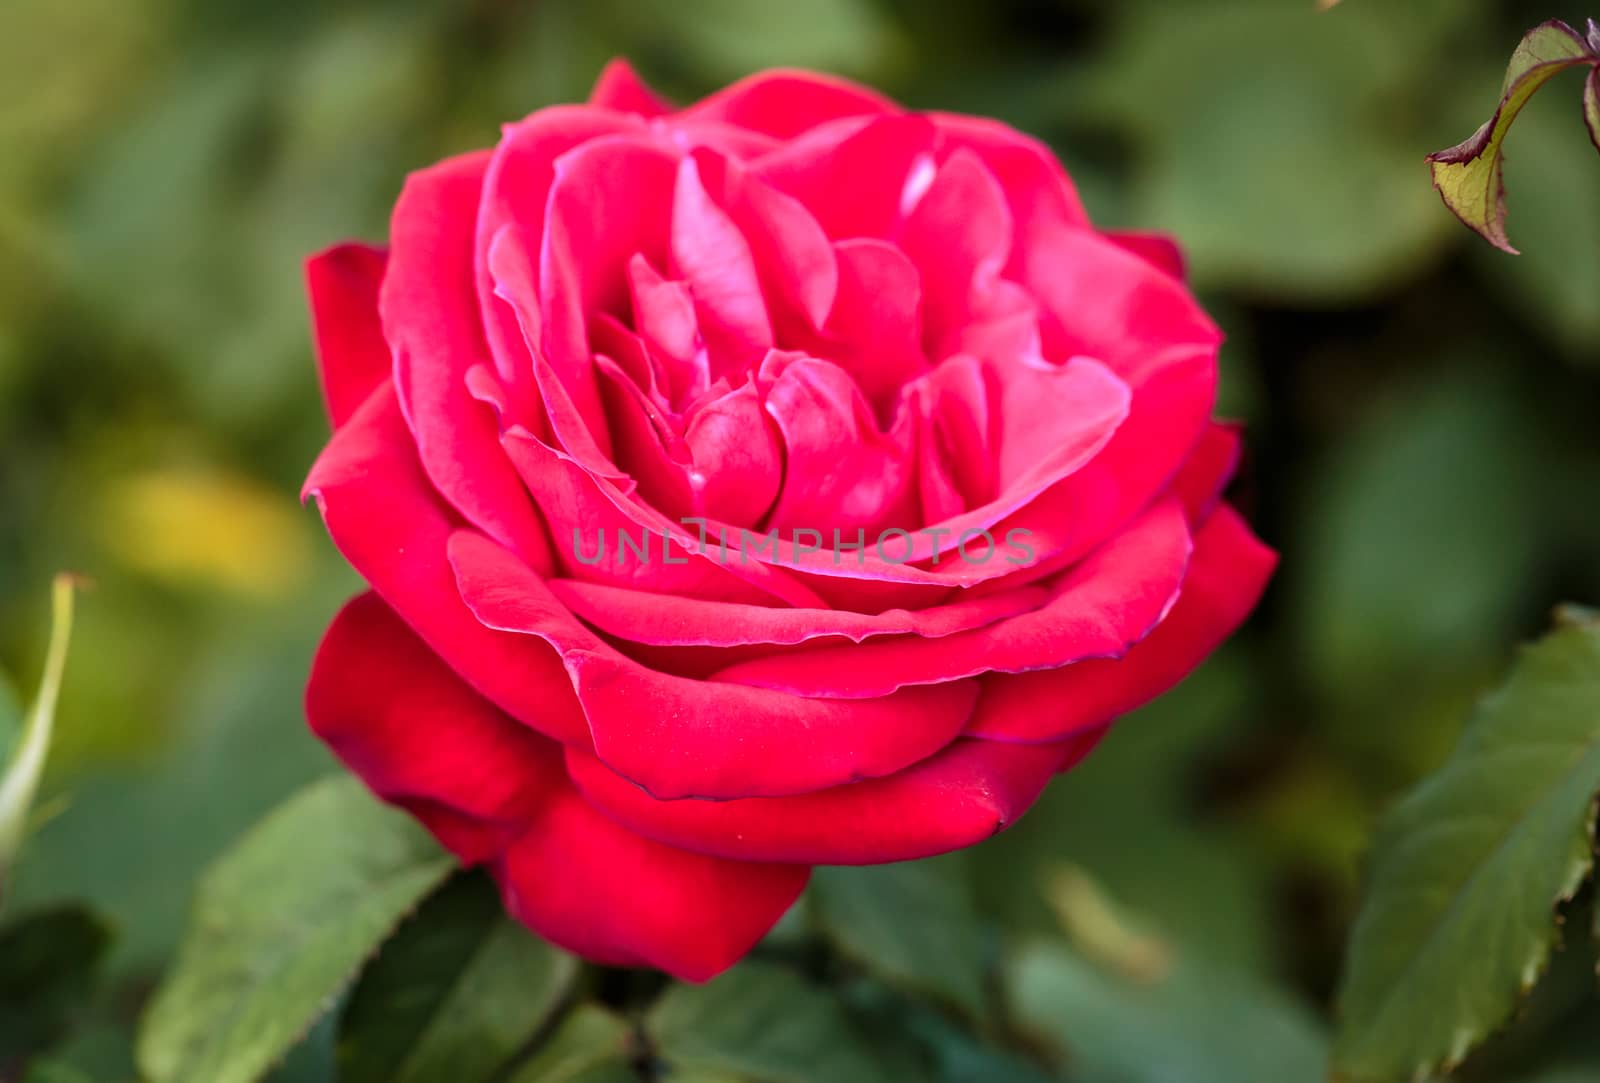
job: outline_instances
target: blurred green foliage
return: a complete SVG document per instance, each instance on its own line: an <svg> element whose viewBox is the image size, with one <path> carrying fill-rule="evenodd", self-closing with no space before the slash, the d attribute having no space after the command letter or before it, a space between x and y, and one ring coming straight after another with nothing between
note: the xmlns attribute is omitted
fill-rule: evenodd
<svg viewBox="0 0 1600 1083"><path fill-rule="evenodd" d="M806 64L860 77L916 106L994 114L1053 142L1101 223L1174 232L1188 247L1195 284L1228 332L1223 407L1248 421L1251 460L1235 494L1283 556L1283 570L1251 628L1175 695L1126 722L1016 830L937 871L971 884L977 908L1013 932L1055 928L1050 885L1064 864L1085 870L1183 962L1195 952L1323 1008L1332 990L1370 824L1400 789L1445 758L1470 704L1561 599L1600 600L1600 165L1564 92L1533 101L1512 137L1508 180L1519 259L1504 257L1458 226L1430 192L1423 153L1459 141L1492 110L1507 55L1526 28L1553 15L1578 24L1585 11L1514 0L1348 0L1324 14L1309 0L474 0L462 1L12 0L0 6L0 672L38 671L50 575L63 568L89 575L45 796L51 814L17 869L13 912L84 899L116 929L106 1001L62 1051L62 1070L129 1076L131 1015L177 939L199 869L265 810L332 764L302 724L299 699L312 645L355 583L295 494L325 435L307 339L298 265L306 253L347 235L377 240L406 172L448 153L493 142L500 124L547 103L580 98L606 58L623 53L663 91L684 101L761 65ZM1091 978L1046 954L1031 972L1043 987L1079 988Z"/></svg>

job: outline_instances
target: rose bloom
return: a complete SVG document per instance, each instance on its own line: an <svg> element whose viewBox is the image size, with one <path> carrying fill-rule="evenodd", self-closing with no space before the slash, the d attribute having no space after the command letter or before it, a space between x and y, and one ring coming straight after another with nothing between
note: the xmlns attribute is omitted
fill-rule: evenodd
<svg viewBox="0 0 1600 1083"><path fill-rule="evenodd" d="M323 385L335 432L306 483L338 548L371 586L337 616L315 660L306 702L312 728L380 797L410 811L465 863L489 866L510 913L547 939L603 964L646 965L700 981L738 961L796 900L814 864L871 864L924 857L978 843L1017 821L1055 775L1080 761L1117 717L1176 684L1242 621L1261 593L1275 559L1220 497L1239 453L1236 431L1211 421L1220 334L1185 287L1172 242L1094 229L1062 167L1043 145L993 120L908 110L840 79L796 71L755 75L680 111L666 105L620 62L606 69L588 104L546 108L505 129L498 147L450 159L410 176L394 210L387 249L341 244L310 259L307 269Z"/></svg>

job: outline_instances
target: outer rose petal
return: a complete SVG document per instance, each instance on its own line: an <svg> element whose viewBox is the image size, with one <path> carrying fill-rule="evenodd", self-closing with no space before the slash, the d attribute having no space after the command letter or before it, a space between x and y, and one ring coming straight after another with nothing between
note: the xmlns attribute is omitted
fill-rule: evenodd
<svg viewBox="0 0 1600 1083"><path fill-rule="evenodd" d="M381 798L408 807L432 828L440 811L446 815L440 839L468 864L487 860L519 836L554 788L565 783L561 770L553 768L552 743L500 712L462 683L376 594L366 593L351 600L334 620L317 653L306 695L306 713L312 729Z"/></svg>
<svg viewBox="0 0 1600 1083"><path fill-rule="evenodd" d="M1176 605L1166 619L1123 659L1085 661L1061 669L985 680L984 704L991 709L976 718L968 734L996 741L1055 742L1073 734L1093 730L1157 697L1181 681L1240 625L1258 600L1276 563L1276 555L1256 538L1235 511L1225 505L1218 508L1199 533L1189 575Z"/></svg>
<svg viewBox="0 0 1600 1083"><path fill-rule="evenodd" d="M963 148L975 152L1003 185L1015 220L1018 237L1030 244L1036 229L1065 225L1085 226L1090 223L1073 183L1053 152L1043 143L1000 122L988 118L939 113L929 116L937 126L946 154Z"/></svg>
<svg viewBox="0 0 1600 1083"><path fill-rule="evenodd" d="M595 106L652 117L659 116L671 111L671 106L651 89L635 71L626 59L616 58L607 63L589 96L589 103Z"/></svg>
<svg viewBox="0 0 1600 1083"><path fill-rule="evenodd" d="M794 864L760 864L726 860L664 845L634 833L592 808L576 791L564 785L551 799L531 828L493 863L509 912L549 940L595 961L622 966L654 966L686 981L706 981L741 959L797 899L809 878L809 868Z"/></svg>
<svg viewBox="0 0 1600 1083"><path fill-rule="evenodd" d="M1058 745L1030 745L961 740L910 769L890 777L788 797L714 801L657 801L586 753L569 751L568 768L576 784L596 807L633 830L675 845L732 858L805 862L809 864L871 864L921 858L979 843L1015 822L1035 801L1051 777L1093 745L1099 734L1081 734Z"/></svg>
<svg viewBox="0 0 1600 1083"><path fill-rule="evenodd" d="M394 354L395 387L424 468L438 491L470 521L530 558L544 548L541 521L500 448L495 414L468 394L464 378L468 368L488 355L474 288L473 243L481 182L490 157L486 152L453 158L410 176L391 220L391 258L379 298L385 336Z"/></svg>
<svg viewBox="0 0 1600 1083"><path fill-rule="evenodd" d="M752 75L684 109L677 119L686 123L709 121L741 127L783 139L792 138L823 123L845 117L900 112L893 102L862 86L840 78L802 71L773 70Z"/></svg>
<svg viewBox="0 0 1600 1083"><path fill-rule="evenodd" d="M339 550L386 602L466 681L508 713L559 741L588 744L588 729L559 660L544 644L491 632L476 621L461 600L444 553L449 533L459 523L431 488L420 467L391 386L379 388L335 435L311 471L304 494L317 500L329 532Z"/></svg>
<svg viewBox="0 0 1600 1083"><path fill-rule="evenodd" d="M804 866L747 864L686 852L632 834L587 806L568 780L559 746L524 728L472 692L380 601L370 593L354 600L334 622L317 660L306 699L311 726L378 795L409 809L466 862L490 861L512 913L546 938L592 959L622 965L650 965L695 982L711 977L744 955L800 894L809 873Z"/></svg>
<svg viewBox="0 0 1600 1083"><path fill-rule="evenodd" d="M387 260L386 249L352 243L332 246L306 260L305 279L312 313L313 331L325 403L334 428L344 423L378 385L389 378L393 364L378 316L378 296Z"/></svg>
<svg viewBox="0 0 1600 1083"><path fill-rule="evenodd" d="M1181 281L1186 278L1186 264L1184 254L1174 239L1165 234L1135 231L1106 231L1105 236L1126 250L1139 256L1157 268Z"/></svg>
<svg viewBox="0 0 1600 1083"><path fill-rule="evenodd" d="M656 796L721 798L791 794L894 773L938 751L959 733L971 715L977 692L975 681L957 681L866 699L810 698L739 684L699 680L658 672L630 660L580 625L540 578L502 547L471 531L459 531L449 543L461 596L486 627L545 640L558 650L588 717L598 757Z"/></svg>

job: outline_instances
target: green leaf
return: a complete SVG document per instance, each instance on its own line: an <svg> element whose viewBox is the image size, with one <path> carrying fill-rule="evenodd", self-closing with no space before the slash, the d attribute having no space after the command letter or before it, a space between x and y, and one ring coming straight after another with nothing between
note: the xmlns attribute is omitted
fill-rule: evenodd
<svg viewBox="0 0 1600 1083"><path fill-rule="evenodd" d="M64 1036L73 1016L85 1009L91 997L102 960L112 938L109 930L95 915L80 907L58 907L32 913L0 928L0 1066L51 1047Z"/></svg>
<svg viewBox="0 0 1600 1083"><path fill-rule="evenodd" d="M1100 969L1059 943L1041 942L1024 951L1009 969L1007 987L1015 1020L1025 1031L1059 1050L1073 1070L1072 1079L1086 1083L1280 1083L1323 1079L1326 1059L1325 1042L1309 1015L1268 986L1223 968L1201 966L1194 958L1183 958L1170 973L1156 981L1134 982Z"/></svg>
<svg viewBox="0 0 1600 1083"><path fill-rule="evenodd" d="M631 1029L624 1020L597 1006L585 1004L574 1009L535 1054L510 1077L508 1083L634 1083L639 1078L630 1066Z"/></svg>
<svg viewBox="0 0 1600 1083"><path fill-rule="evenodd" d="M929 862L908 862L881 866L852 868L820 868L813 874L810 896L823 932L840 952L887 982L912 993L931 995L978 1019L984 1015L984 934L964 883Z"/></svg>
<svg viewBox="0 0 1600 1083"><path fill-rule="evenodd" d="M488 879L470 875L451 882L402 927L363 974L344 1011L339 1042L339 1077L342 1083L423 1083L448 1078L454 1083L477 1083L490 1079L550 1017L577 975L577 960L539 940L505 916L498 896Z"/></svg>
<svg viewBox="0 0 1600 1083"><path fill-rule="evenodd" d="M678 985L669 990L649 1013L645 1026L661 1058L675 1070L748 1076L771 1083L880 1083L884 1071L836 997L783 968L761 963L743 963L703 986Z"/></svg>
<svg viewBox="0 0 1600 1083"><path fill-rule="evenodd" d="M72 625L74 584L71 576L56 577L52 594L52 630L40 689L21 726L9 759L0 760L0 851L0 901L4 898L8 875L22 844L50 745L56 704L63 675Z"/></svg>
<svg viewBox="0 0 1600 1083"><path fill-rule="evenodd" d="M353 778L337 777L311 785L267 817L203 876L195 898L189 933L142 1023L138 1046L139 1067L155 1083L247 1083L267 1072L309 1028L401 919L448 875L455 864L408 815L378 803Z"/></svg>
<svg viewBox="0 0 1600 1083"><path fill-rule="evenodd" d="M1545 967L1558 934L1553 910L1574 894L1593 864L1594 803L1600 788L1600 625L1570 623L1523 652L1506 683L1481 704L1454 756L1396 807L1378 831L1363 907L1353 931L1339 1000L1341 1021L1334 1057L1341 1079L1365 1081L1407 1080L1455 1063L1509 1017Z"/></svg>
<svg viewBox="0 0 1600 1083"><path fill-rule="evenodd" d="M1506 208L1503 175L1503 145L1510 127L1532 96L1555 75L1578 64L1600 64L1600 48L1593 46L1562 20L1549 20L1528 33L1515 51L1508 67L1499 104L1490 120L1465 142L1428 156L1434 184L1448 208L1464 223L1500 249L1516 255L1505 231Z"/></svg>

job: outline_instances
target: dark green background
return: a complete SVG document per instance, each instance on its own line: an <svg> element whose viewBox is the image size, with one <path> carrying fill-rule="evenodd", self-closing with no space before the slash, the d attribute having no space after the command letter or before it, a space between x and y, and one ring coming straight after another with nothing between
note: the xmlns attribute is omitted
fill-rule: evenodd
<svg viewBox="0 0 1600 1083"><path fill-rule="evenodd" d="M117 996L80 1043L117 1049L122 1024L178 936L196 870L260 812L332 763L304 730L299 701L311 649L330 614L357 586L295 494L325 435L308 345L298 266L305 253L345 236L379 240L404 173L451 152L492 143L500 125L546 103L580 98L606 59L623 53L663 91L685 101L762 65L809 65L859 77L915 106L994 114L1053 143L1101 223L1173 231L1189 248L1195 285L1225 329L1223 412L1248 421L1250 460L1235 495L1284 558L1280 576L1249 629L1180 691L1126 724L1013 833L949 865L974 874L983 907L1017 930L1049 923L1045 878L1062 861L1079 865L1166 939L1283 983L1319 1008L1331 993L1369 827L1396 792L1445 756L1469 706L1561 599L1600 600L1600 163L1581 126L1577 75L1561 78L1532 104L1509 140L1510 234L1525 256L1501 256L1453 221L1430 190L1423 154L1464 138L1491 112L1505 62L1523 30L1551 15L1579 23L1583 10L1483 0L1349 0L1321 15L1309 0L553 0L391 4L174 0L12 0L0 7L0 666L26 688L42 660L49 576L66 567L97 581L82 605L41 828L17 874L15 907L86 896L117 926Z"/></svg>

